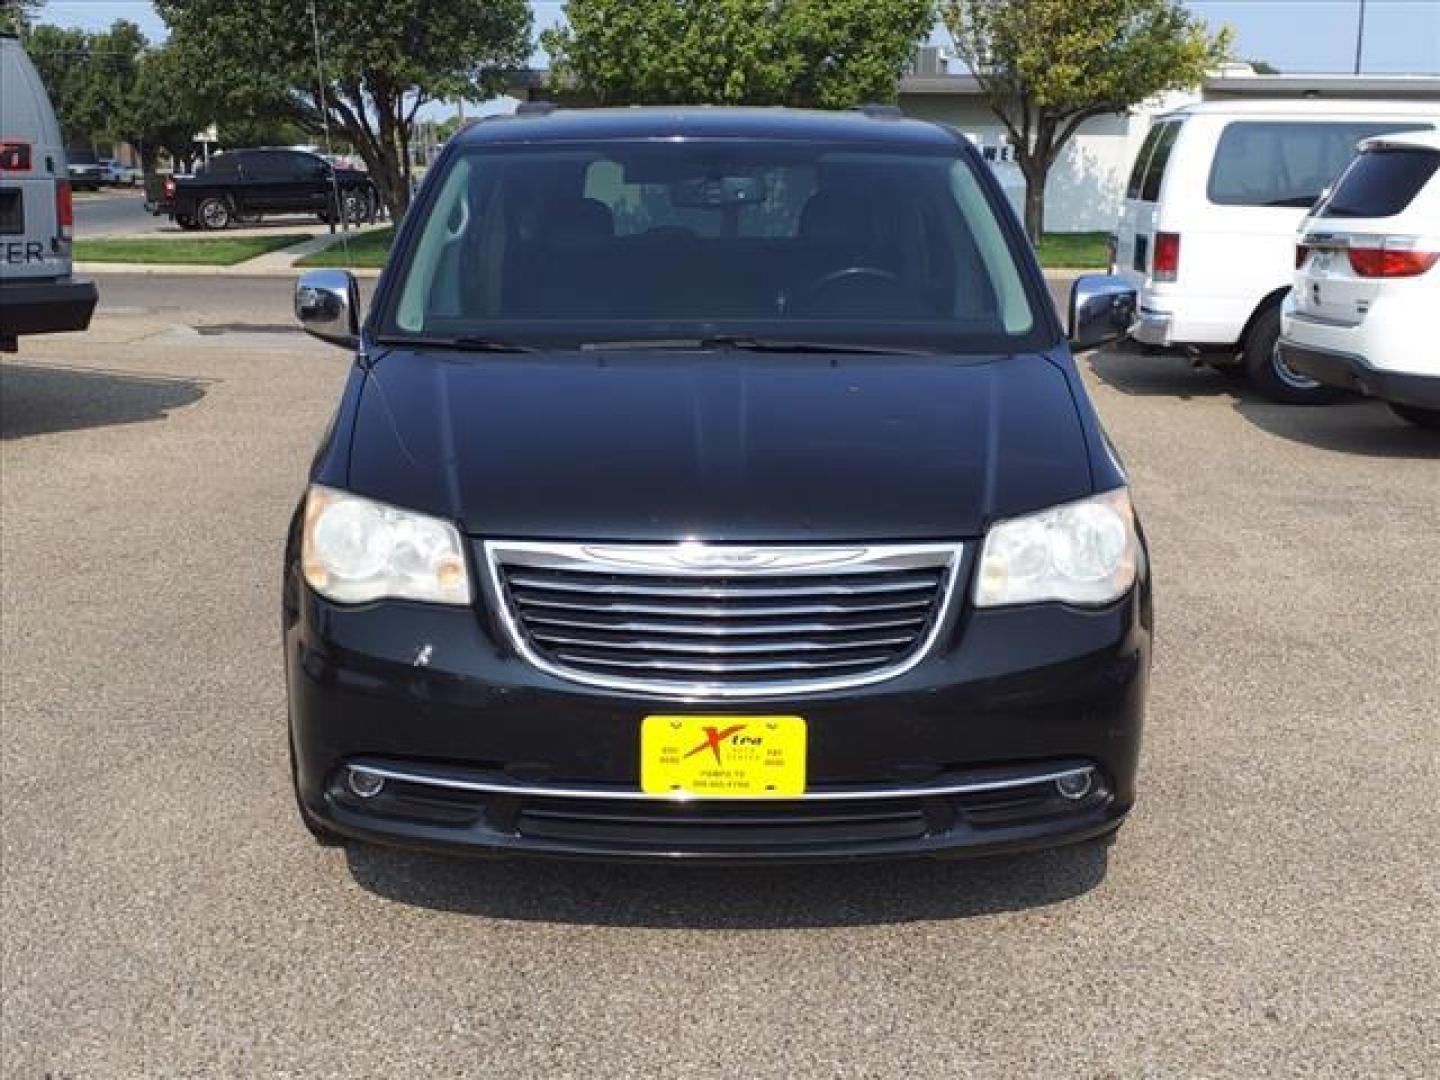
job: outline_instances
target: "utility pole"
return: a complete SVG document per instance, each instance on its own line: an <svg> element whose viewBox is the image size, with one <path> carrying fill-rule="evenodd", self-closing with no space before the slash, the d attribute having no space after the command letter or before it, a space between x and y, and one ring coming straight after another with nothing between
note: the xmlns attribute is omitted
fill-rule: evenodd
<svg viewBox="0 0 1440 1080"><path fill-rule="evenodd" d="M1359 0L1359 7L1354 68L1354 74L1358 76L1361 72L1366 9L1366 0Z"/></svg>

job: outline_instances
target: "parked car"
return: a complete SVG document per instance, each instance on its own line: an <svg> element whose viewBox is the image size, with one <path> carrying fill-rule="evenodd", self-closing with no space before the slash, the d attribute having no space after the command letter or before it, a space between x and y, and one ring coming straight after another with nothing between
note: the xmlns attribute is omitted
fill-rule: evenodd
<svg viewBox="0 0 1440 1080"><path fill-rule="evenodd" d="M105 167L92 149L77 147L66 150L68 162L68 173L73 190L99 190L105 178Z"/></svg>
<svg viewBox="0 0 1440 1080"><path fill-rule="evenodd" d="M102 179L105 184L116 186L125 186L134 187L140 180L140 171L134 167L114 159L102 159L100 163L102 170Z"/></svg>
<svg viewBox="0 0 1440 1080"><path fill-rule="evenodd" d="M157 203L157 213L167 213L183 226L221 230L235 223L251 223L271 214L315 214L324 221L337 220L341 210L351 222L371 221L378 201L373 183L365 172L333 168L320 156L303 151L261 148L230 151L215 156L192 176L173 176L168 203Z"/></svg>
<svg viewBox="0 0 1440 1080"><path fill-rule="evenodd" d="M1403 420L1440 429L1440 267L1440 132L1418 132L1370 138L1360 145L1360 154L1303 224L1296 252L1295 284L1283 308L1280 358L1287 367L1326 386L1354 390L1384 400Z"/></svg>
<svg viewBox="0 0 1440 1080"><path fill-rule="evenodd" d="M16 350L19 336L87 329L98 297L94 283L72 276L73 205L61 135L48 97L39 76L14 35L0 31L0 351Z"/></svg>
<svg viewBox="0 0 1440 1080"><path fill-rule="evenodd" d="M476 125L450 141L425 180L362 327L355 279L343 271L310 271L297 284L296 313L310 333L354 351L356 362L291 524L283 578L283 620L295 786L302 816L315 834L458 850L658 859L823 859L995 851L1079 841L1115 830L1131 806L1152 636L1148 559L1123 470L1096 417L1027 240L988 166L957 131L876 111L847 114L708 108L535 111ZM1119 334L1133 315L1133 292L1112 277L1088 276L1072 296L1072 341L1081 348Z"/></svg>
<svg viewBox="0 0 1440 1080"><path fill-rule="evenodd" d="M1276 401L1314 404L1333 398L1333 391L1284 365L1276 349L1280 328L1280 305L1292 282L1295 232L1304 216L1350 161L1360 139L1390 131L1440 129L1440 107L1433 103L1315 100L1198 104L1158 117L1140 151L1129 180L1117 241L1115 272L1129 279L1140 293L1140 314L1133 339L1159 349L1198 350L1217 367L1240 365L1258 390Z"/></svg>

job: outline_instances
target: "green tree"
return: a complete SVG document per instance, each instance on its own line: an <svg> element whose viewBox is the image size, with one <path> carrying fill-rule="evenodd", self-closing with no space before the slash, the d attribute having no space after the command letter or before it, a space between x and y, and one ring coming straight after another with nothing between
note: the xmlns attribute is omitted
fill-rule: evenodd
<svg viewBox="0 0 1440 1080"><path fill-rule="evenodd" d="M403 214L410 196L409 145L418 109L434 98L483 99L503 90L505 70L522 65L529 54L531 15L527 0L312 0L266 0L156 0L194 85L213 105L223 129L229 120L280 119L297 123L318 143L328 126L360 153L393 216ZM312 26L319 27L320 73Z"/></svg>
<svg viewBox="0 0 1440 1080"><path fill-rule="evenodd" d="M89 113L90 94L88 84L92 72L89 35L81 30L63 29L48 25L40 25L33 28L27 36L24 47L45 86L67 145L89 145L97 118Z"/></svg>
<svg viewBox="0 0 1440 1080"><path fill-rule="evenodd" d="M1230 54L1231 36L1228 27L1211 36L1204 22L1188 12L1178 0L942 0L939 11L955 42L958 53L978 79L990 107L1005 125L1026 183L1025 226L1031 238L1038 240L1043 229L1046 179L1051 167L1079 126L1090 117L1122 111L1159 93L1198 86L1206 73Z"/></svg>
<svg viewBox="0 0 1440 1080"><path fill-rule="evenodd" d="M39 24L29 32L24 45L45 84L68 146L82 146L134 138L128 119L133 109L140 67L148 43L136 24L118 19L107 32L94 33Z"/></svg>
<svg viewBox="0 0 1440 1080"><path fill-rule="evenodd" d="M214 119L211 108L192 87L181 57L172 45L168 44L143 55L129 109L123 118L127 140L139 150L144 168L148 171L154 168L161 149L168 154L179 171L189 171L200 151L193 136L207 127Z"/></svg>
<svg viewBox="0 0 1440 1080"><path fill-rule="evenodd" d="M917 43L932 28L933 0L568 0L565 11L568 25L545 32L540 40L552 59L552 80L561 96L574 95L603 104L771 104L839 108L866 102L894 101L899 79Z"/></svg>
<svg viewBox="0 0 1440 1080"><path fill-rule="evenodd" d="M32 25L43 0L0 0L0 31L13 32L24 32Z"/></svg>

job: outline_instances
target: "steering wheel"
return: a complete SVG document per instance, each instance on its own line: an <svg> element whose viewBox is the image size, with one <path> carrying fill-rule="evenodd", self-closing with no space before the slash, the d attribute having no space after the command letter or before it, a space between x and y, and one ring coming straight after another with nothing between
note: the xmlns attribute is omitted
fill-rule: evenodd
<svg viewBox="0 0 1440 1080"><path fill-rule="evenodd" d="M800 291L800 297L807 299L840 282L856 278L871 278L895 285L902 285L898 275L890 271L874 267L856 265L827 273L804 286Z"/></svg>

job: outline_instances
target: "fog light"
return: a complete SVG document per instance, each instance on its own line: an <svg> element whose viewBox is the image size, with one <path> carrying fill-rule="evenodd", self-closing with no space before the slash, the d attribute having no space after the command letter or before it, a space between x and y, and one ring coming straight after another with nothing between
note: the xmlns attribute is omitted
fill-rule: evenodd
<svg viewBox="0 0 1440 1080"><path fill-rule="evenodd" d="M350 790L353 794L362 799L370 799L379 795L385 786L385 779L381 776L367 771L351 768L348 773L347 783Z"/></svg>
<svg viewBox="0 0 1440 1080"><path fill-rule="evenodd" d="M1093 774L1091 770L1086 770L1067 774L1055 780L1055 786L1058 792L1063 798L1074 801L1082 799L1093 789Z"/></svg>

